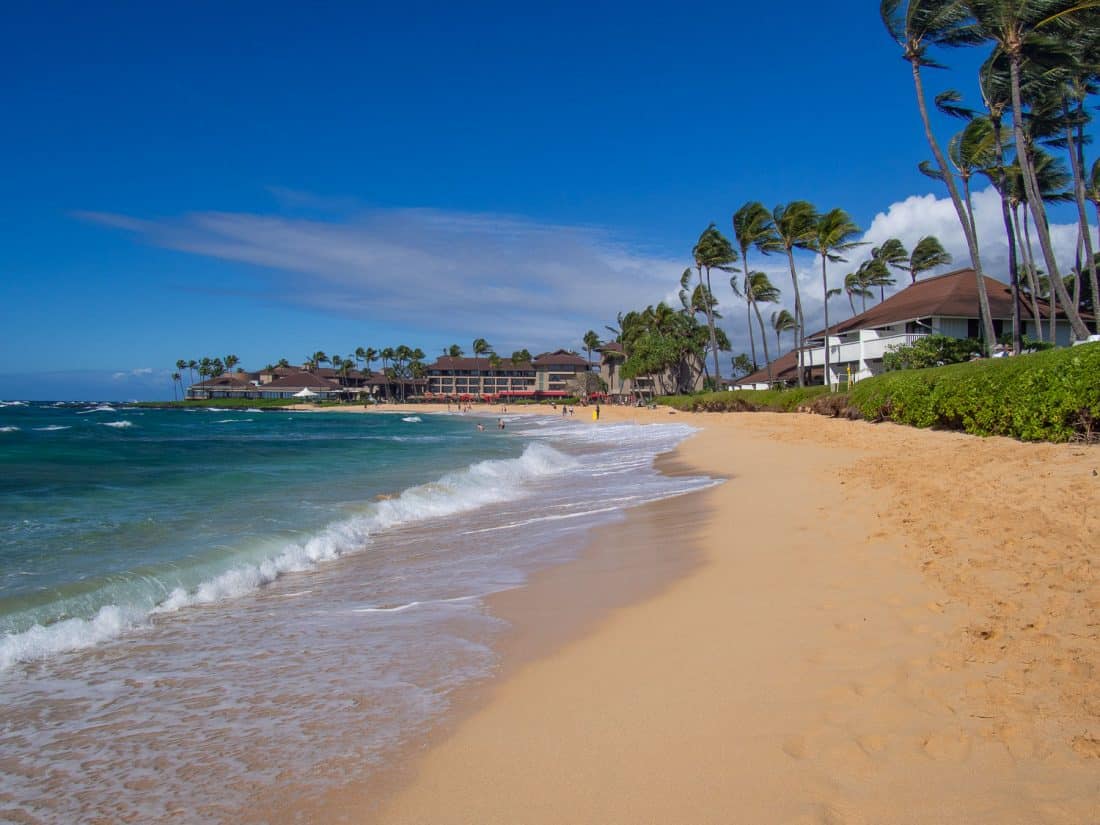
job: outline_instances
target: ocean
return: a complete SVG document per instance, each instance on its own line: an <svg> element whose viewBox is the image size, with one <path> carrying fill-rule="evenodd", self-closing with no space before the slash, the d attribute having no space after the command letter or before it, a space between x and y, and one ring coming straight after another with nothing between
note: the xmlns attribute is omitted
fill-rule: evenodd
<svg viewBox="0 0 1100 825"><path fill-rule="evenodd" d="M592 527L623 518L630 507L710 486L712 479L657 474L652 460L691 434L683 425L590 424L556 417L506 415L504 430L491 418L458 415L302 413L250 410L157 410L110 404L0 402L0 821L227 822L249 806L300 787L314 793L363 777L441 717L455 689L490 676L499 661L493 645L504 627L483 605L486 595L519 586L535 571L576 557Z"/></svg>

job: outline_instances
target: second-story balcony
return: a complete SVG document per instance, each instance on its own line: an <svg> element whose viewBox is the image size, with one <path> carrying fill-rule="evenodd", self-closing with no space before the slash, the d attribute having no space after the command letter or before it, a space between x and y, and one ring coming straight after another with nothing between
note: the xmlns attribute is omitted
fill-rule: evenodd
<svg viewBox="0 0 1100 825"><path fill-rule="evenodd" d="M861 334L861 340L840 341L835 337L830 337L829 352L829 360L831 364L848 363L880 359L892 348L911 345L921 338L927 337L928 333L899 333L874 337L865 334ZM824 347L819 347L807 350L805 362L807 366L825 366Z"/></svg>

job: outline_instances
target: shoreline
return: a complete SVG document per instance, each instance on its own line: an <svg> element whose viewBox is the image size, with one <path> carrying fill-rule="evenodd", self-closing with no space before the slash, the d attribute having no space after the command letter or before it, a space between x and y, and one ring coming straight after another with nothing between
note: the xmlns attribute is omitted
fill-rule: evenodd
<svg viewBox="0 0 1100 825"><path fill-rule="evenodd" d="M1083 822L1100 817L1094 776L1100 749L1100 690L1091 680L1100 662L1096 626L1100 592L1091 541L1097 530L1097 453L1079 445L1038 445L793 414L680 414L670 420L704 427L676 450L671 460L704 473L736 473L728 482L691 498L709 501L698 526L699 561L640 599L609 610L587 629L550 651L535 651L491 683L484 698L414 758L379 810L350 789L326 811L333 821L394 822L999 822ZM631 419L669 421L663 411L629 410ZM521 590L537 606L538 581ZM554 573L567 579L574 561Z"/></svg>
<svg viewBox="0 0 1100 825"><path fill-rule="evenodd" d="M651 597L670 586L701 561L700 554L682 551L639 560L634 551L658 533L672 541L691 528L692 520L705 516L709 488L638 505L627 510L623 521L597 526L582 537L577 557L536 570L523 585L482 597L486 612L506 623L506 628L492 645L499 662L492 676L461 687L450 696L450 706L427 732L416 736L399 748L391 765L375 770L361 782L269 807L263 804L241 814L244 822L372 822L387 801L415 783L415 771L422 755L446 741L465 721L493 702L497 687L527 665L558 650L591 633L613 612ZM539 414L551 417L561 417L553 408L523 406L505 414L477 405L468 413L448 412L445 405L416 404L337 409L343 413L392 414L439 414L480 418ZM655 469L666 476L700 475L678 459L678 449L657 455ZM685 423L673 420L639 420L635 408L619 407L620 415L603 419L610 423ZM301 412L332 413L332 408L302 408ZM589 407L583 423L593 423ZM647 411L650 419L660 412Z"/></svg>

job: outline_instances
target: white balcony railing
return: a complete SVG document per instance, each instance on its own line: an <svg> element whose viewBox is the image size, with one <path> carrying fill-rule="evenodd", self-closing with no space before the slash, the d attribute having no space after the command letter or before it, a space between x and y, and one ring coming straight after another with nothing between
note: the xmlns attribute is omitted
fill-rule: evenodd
<svg viewBox="0 0 1100 825"><path fill-rule="evenodd" d="M893 335L839 343L832 338L829 347L829 364L851 363L875 359L881 359L886 351L893 347L911 345L916 341L927 336L927 333L899 333ZM824 348L818 347L807 351L805 362L807 366L824 366L825 361Z"/></svg>

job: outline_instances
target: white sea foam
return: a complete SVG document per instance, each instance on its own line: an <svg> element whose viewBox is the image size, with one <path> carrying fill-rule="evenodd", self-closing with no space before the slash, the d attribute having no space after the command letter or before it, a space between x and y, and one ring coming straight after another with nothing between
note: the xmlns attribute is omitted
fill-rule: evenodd
<svg viewBox="0 0 1100 825"><path fill-rule="evenodd" d="M88 648L138 626L148 614L137 609L106 605L90 620L75 618L63 620L47 626L36 625L21 633L11 634L0 640L0 672L17 663L48 658L59 653Z"/></svg>
<svg viewBox="0 0 1100 825"><path fill-rule="evenodd" d="M404 422L409 423L421 423L422 419L418 416L407 416L400 419Z"/></svg>
<svg viewBox="0 0 1100 825"><path fill-rule="evenodd" d="M120 429L128 428L134 426L132 422L127 420L119 420L121 421L107 422L100 422L104 426Z"/></svg>
<svg viewBox="0 0 1100 825"><path fill-rule="evenodd" d="M0 401L0 407L8 407L27 406L27 401Z"/></svg>
<svg viewBox="0 0 1100 825"><path fill-rule="evenodd" d="M445 599L439 599L424 601L413 601L391 607L375 607L353 608L351 613L393 613L402 612L415 607L434 604L448 604L465 602L480 598L479 596L473 595L468 595Z"/></svg>
<svg viewBox="0 0 1100 825"><path fill-rule="evenodd" d="M244 412L251 413L261 413L262 411L261 409L257 408L247 408Z"/></svg>
<svg viewBox="0 0 1100 825"><path fill-rule="evenodd" d="M15 432L20 430L20 427L16 426L4 426L0 428L0 432Z"/></svg>
<svg viewBox="0 0 1100 825"><path fill-rule="evenodd" d="M72 425L50 425L46 426L33 428L35 431L48 432L70 429Z"/></svg>
<svg viewBox="0 0 1100 825"><path fill-rule="evenodd" d="M213 422L219 424L244 423L251 422L254 420L250 418L246 419L223 419Z"/></svg>
<svg viewBox="0 0 1100 825"><path fill-rule="evenodd" d="M46 626L37 625L21 633L12 634L0 640L0 671L17 662L46 658L60 652L89 647L141 624L150 614L174 612L187 607L213 603L241 596L276 580L284 574L314 569L317 565L366 548L374 536L387 529L444 517L525 496L528 483L541 478L566 473L576 467L576 460L541 442L530 443L519 458L486 460L449 474L434 482L407 489L396 498L372 503L364 513L335 523L306 540L284 546L272 556L256 563L245 563L217 575L190 590L176 588L152 611L113 605L104 606L93 619L69 619Z"/></svg>
<svg viewBox="0 0 1100 825"><path fill-rule="evenodd" d="M115 408L108 405L99 405L95 407L75 413L81 415L100 412L116 412Z"/></svg>

